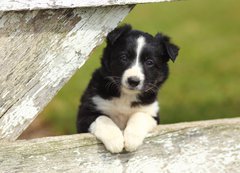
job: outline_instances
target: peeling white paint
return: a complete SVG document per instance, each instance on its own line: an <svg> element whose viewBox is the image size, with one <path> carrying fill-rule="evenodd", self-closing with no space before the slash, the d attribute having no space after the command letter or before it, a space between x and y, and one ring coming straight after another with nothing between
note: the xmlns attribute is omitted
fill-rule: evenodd
<svg viewBox="0 0 240 173"><path fill-rule="evenodd" d="M32 120L34 116L38 113L38 109L39 109L34 103L33 99L28 97L24 99L23 99L18 106L17 106L8 113L8 116L3 116L0 120L0 139L3 138L8 138L14 132L17 127L22 125L25 124L26 121Z"/></svg>
<svg viewBox="0 0 240 173"><path fill-rule="evenodd" d="M133 172L141 172L146 173L150 172L153 173L157 173L162 172L162 168L164 165L161 158L158 158L150 156L145 156L141 157L137 157L131 158L128 162L126 168L127 166L126 172L132 173Z"/></svg>

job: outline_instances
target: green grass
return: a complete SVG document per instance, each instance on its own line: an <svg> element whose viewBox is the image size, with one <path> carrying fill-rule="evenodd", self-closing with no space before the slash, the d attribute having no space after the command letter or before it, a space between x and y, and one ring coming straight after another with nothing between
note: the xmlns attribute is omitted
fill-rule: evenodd
<svg viewBox="0 0 240 173"><path fill-rule="evenodd" d="M162 32L171 36L174 42L181 47L180 54L175 63L170 63L170 68L171 72L168 80L162 88L159 95L161 120L162 123L173 123L178 122L240 116L240 53L240 0L190 0L175 2L138 5L123 22L132 24L134 28L142 30L154 34L158 32ZM71 79L58 94L41 114L40 117L43 121L53 127L54 131L59 134L66 134L75 133L75 122L77 109L80 97L88 82L94 69L98 67L101 54L104 44L95 50L87 62Z"/></svg>

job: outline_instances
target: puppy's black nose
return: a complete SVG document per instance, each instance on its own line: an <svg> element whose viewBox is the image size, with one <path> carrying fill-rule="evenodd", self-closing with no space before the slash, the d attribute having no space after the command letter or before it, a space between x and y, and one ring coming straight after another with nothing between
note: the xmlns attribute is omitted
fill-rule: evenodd
<svg viewBox="0 0 240 173"><path fill-rule="evenodd" d="M138 77L134 76L128 78L128 83L131 87L135 87L139 85L140 81L140 79Z"/></svg>

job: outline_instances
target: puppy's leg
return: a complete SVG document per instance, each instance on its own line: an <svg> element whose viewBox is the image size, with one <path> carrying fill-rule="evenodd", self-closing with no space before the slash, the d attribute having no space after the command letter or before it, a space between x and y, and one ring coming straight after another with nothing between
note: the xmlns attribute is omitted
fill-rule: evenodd
<svg viewBox="0 0 240 173"><path fill-rule="evenodd" d="M140 113L136 113L131 116L124 131L125 149L128 151L134 151L142 144L144 139L147 135L157 124L156 120L154 120L154 118L149 115L148 114L139 112Z"/></svg>
<svg viewBox="0 0 240 173"><path fill-rule="evenodd" d="M89 131L94 134L97 138L103 142L107 150L108 150L113 153L118 153L122 151L124 146L124 140L122 132L112 120L106 116L99 116L90 126Z"/></svg>

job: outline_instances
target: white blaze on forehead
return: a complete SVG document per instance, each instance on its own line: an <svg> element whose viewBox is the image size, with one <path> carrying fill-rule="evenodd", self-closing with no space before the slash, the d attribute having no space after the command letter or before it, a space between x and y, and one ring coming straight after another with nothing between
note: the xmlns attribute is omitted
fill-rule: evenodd
<svg viewBox="0 0 240 173"><path fill-rule="evenodd" d="M139 62L139 58L143 48L145 44L145 38L142 36L140 36L137 40L136 56L136 64L140 63Z"/></svg>
<svg viewBox="0 0 240 173"><path fill-rule="evenodd" d="M135 88L140 90L143 86L143 82L145 78L144 73L143 75L143 70L142 66L140 62L140 56L143 49L145 45L145 38L142 36L141 36L136 39L136 55L135 60L131 66L125 71L123 75L122 82L123 86L128 87L128 78L131 77L138 77L140 80L140 84Z"/></svg>

